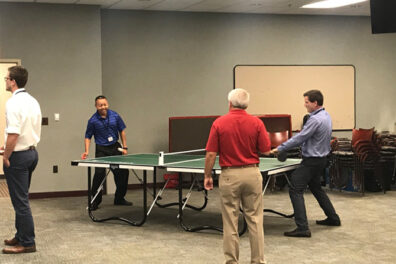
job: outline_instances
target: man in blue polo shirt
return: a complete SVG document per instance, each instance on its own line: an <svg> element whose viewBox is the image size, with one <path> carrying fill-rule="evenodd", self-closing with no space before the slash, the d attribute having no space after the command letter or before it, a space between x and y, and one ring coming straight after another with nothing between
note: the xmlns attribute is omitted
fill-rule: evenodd
<svg viewBox="0 0 396 264"><path fill-rule="evenodd" d="M100 157L118 155L126 155L128 150L126 140L125 130L126 126L119 114L109 109L108 101L105 96L101 95L95 98L95 105L97 112L89 119L85 135L85 151L81 156L82 159L86 159L88 155L92 136L94 136L96 145L95 157ZM124 197L127 191L129 171L125 169L115 169L113 170L116 187L114 202L115 205L123 205L132 206L131 202L126 201ZM93 194L95 195L104 179L106 173L104 168L95 168L95 172L93 180L92 189ZM102 200L102 192L101 190L91 205L91 210L96 210L101 202ZM120 135L122 144L122 146L118 141ZM122 148L122 153L117 149Z"/></svg>

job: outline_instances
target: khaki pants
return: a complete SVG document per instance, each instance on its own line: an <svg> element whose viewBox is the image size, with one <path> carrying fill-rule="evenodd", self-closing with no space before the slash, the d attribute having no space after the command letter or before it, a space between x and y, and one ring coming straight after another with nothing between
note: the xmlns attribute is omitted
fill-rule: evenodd
<svg viewBox="0 0 396 264"><path fill-rule="evenodd" d="M251 263L266 263L264 259L264 241L263 218L262 180L261 173L257 167L249 167L245 168L233 168L223 169L219 179L219 188L221 201L221 205L223 225L223 248L226 261L225 264L231 264L238 263L239 259L239 244L238 225L239 209L241 203L248 227L251 250Z"/></svg>

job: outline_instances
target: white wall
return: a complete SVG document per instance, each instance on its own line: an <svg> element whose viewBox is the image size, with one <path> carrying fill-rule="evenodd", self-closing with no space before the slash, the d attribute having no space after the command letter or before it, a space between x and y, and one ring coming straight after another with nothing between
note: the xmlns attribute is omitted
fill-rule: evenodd
<svg viewBox="0 0 396 264"><path fill-rule="evenodd" d="M94 96L101 93L101 46L100 23L100 8L92 6L33 4L10 4L0 3L0 58L18 58L29 71L29 78L26 88L40 102L43 117L49 117L49 126L43 126L41 141L38 146L39 158L38 166L33 176L31 192L48 192L78 190L86 190L86 170L70 166L70 161L79 158L84 149L83 142L86 121L92 113ZM59 165L59 173L52 174L52 165ZM54 113L60 113L60 122L54 122Z"/></svg>
<svg viewBox="0 0 396 264"><path fill-rule="evenodd" d="M130 152L155 152L168 149L168 116L205 115L216 115L227 113L226 94L233 86L232 68L237 64L353 64L356 68L356 101L357 127L375 127L379 129L393 129L395 121L396 77L396 34L372 35L369 17L300 16L223 14L102 10L95 6L76 5L23 4L0 3L0 58L19 58L30 74L27 90L40 101L44 117L49 117L49 125L42 128L42 140L39 146L40 161L32 182L31 192L45 192L86 190L85 169L70 166L70 160L78 159L83 149L83 141L86 123L94 111L94 97L103 92L109 97L111 107L122 115L127 125L128 148ZM61 121L54 123L53 113L60 113ZM52 165L59 165L59 174L52 174Z"/></svg>
<svg viewBox="0 0 396 264"><path fill-rule="evenodd" d="M226 95L233 86L233 67L237 64L353 64L356 68L356 126L364 128L375 127L379 130L393 130L396 119L396 85L396 34L371 35L370 17L261 15L203 13L157 12L102 10L103 91L111 97L111 102L123 115L127 122L130 149L137 152L166 150L168 141L168 116L209 115L224 114L227 110ZM295 98L300 101L303 109L302 95ZM349 136L350 132L336 134Z"/></svg>

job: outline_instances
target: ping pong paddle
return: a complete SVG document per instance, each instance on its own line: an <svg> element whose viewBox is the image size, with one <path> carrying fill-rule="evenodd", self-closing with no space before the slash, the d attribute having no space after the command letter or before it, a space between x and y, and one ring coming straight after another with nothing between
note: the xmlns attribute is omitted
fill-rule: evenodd
<svg viewBox="0 0 396 264"><path fill-rule="evenodd" d="M277 155L277 159L282 162L286 161L287 159L287 152L285 151L281 151L283 152L279 152Z"/></svg>

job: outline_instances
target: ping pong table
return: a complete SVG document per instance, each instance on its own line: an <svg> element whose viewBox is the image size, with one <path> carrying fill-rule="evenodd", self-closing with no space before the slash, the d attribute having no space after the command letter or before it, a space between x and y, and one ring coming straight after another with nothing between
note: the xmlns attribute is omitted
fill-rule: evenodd
<svg viewBox="0 0 396 264"><path fill-rule="evenodd" d="M206 206L208 199L207 191L203 189L204 197L204 204L200 207L196 207L188 204L188 200L192 189L197 180L195 176L187 195L183 199L183 175L187 173L200 174L204 174L205 162L205 155L181 155L169 156L165 163L163 159L163 153L158 154L134 154L93 158L82 160L75 160L70 163L74 166L87 167L88 171L88 213L91 219L95 222L102 222L110 220L119 220L134 226L140 226L144 224L154 205L162 208L170 206L178 206L178 218L180 226L187 231L193 232L205 229L210 229L222 232L221 228L207 225L194 227L188 227L183 221L183 211L186 207L196 210L203 210ZM112 217L99 219L94 216L90 206L92 201L97 196L93 196L91 182L92 173L91 168L104 168L109 169L109 172L115 169L127 169L132 170L141 183L143 188L143 213L140 220L136 221L119 217ZM163 204L158 203L158 199L168 184L169 178L164 184L157 194L156 188L157 182L156 178L158 169L164 169L169 172L179 172L178 201L173 203ZM298 167L301 161L300 159L289 159L284 162L280 162L275 158L260 158L259 168L265 179L265 186L263 189L263 196L271 178L295 169ZM147 205L147 194L148 190L147 183L147 171L153 171L153 192L149 192L153 195L153 201L149 209ZM217 159L212 171L213 176L218 175L222 172ZM276 213L285 217L291 217L294 215L286 215L266 208L265 211ZM143 171L143 180L138 177L134 170L138 170ZM244 221L244 229L240 231L240 235L246 231L246 224ZM99 190L99 192L103 185L104 180Z"/></svg>

